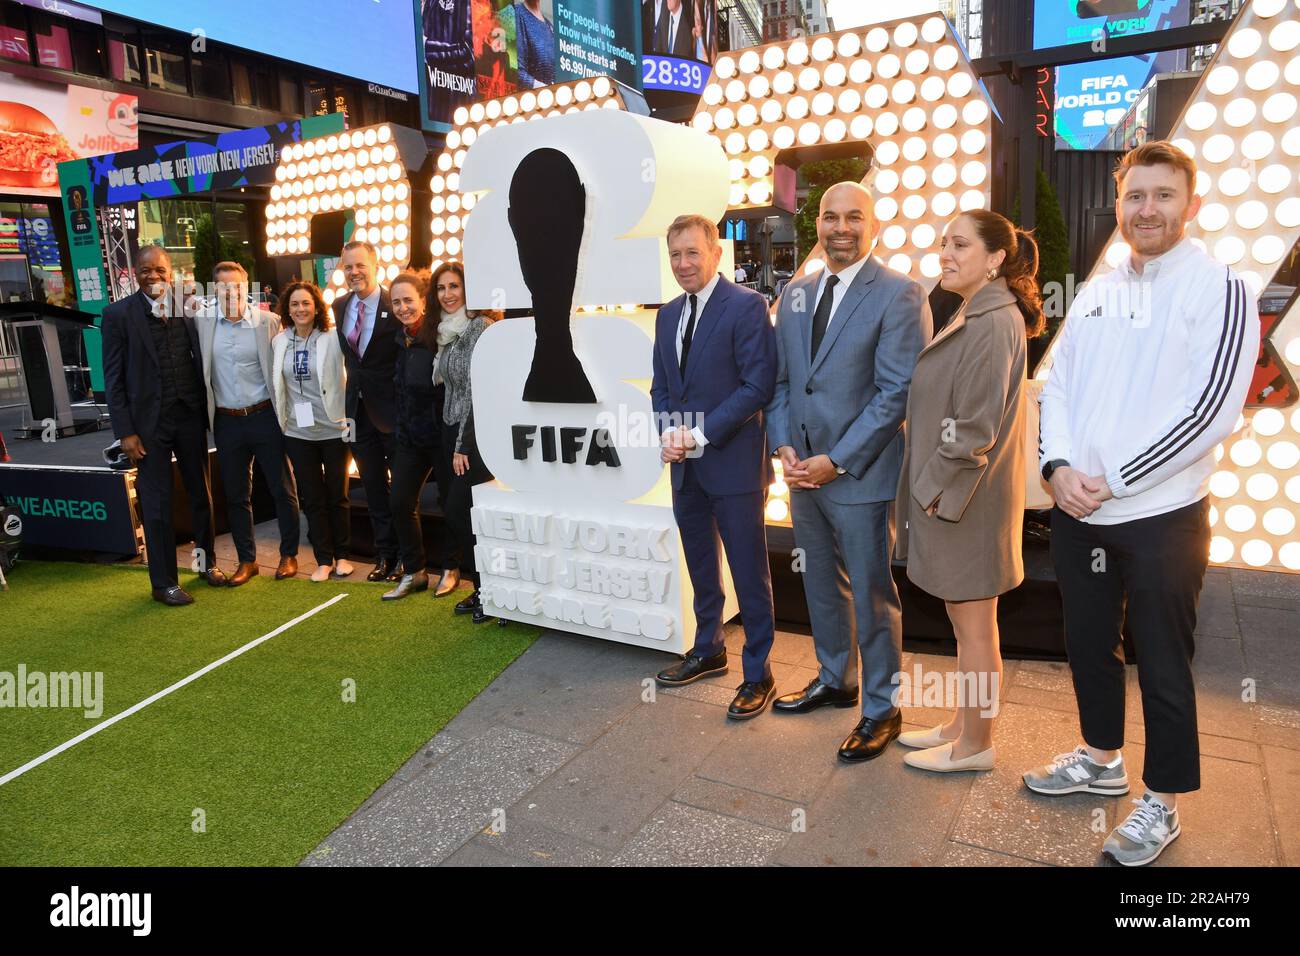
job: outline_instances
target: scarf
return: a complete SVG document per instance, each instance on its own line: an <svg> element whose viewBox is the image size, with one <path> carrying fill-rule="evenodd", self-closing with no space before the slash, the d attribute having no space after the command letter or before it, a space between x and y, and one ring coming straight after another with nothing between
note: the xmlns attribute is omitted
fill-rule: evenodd
<svg viewBox="0 0 1300 956"><path fill-rule="evenodd" d="M464 305L454 313L442 313L437 328L437 335L438 353L435 357L434 366L434 385L442 384L440 369L442 355L445 347L454 342L468 327L470 320L466 309Z"/></svg>

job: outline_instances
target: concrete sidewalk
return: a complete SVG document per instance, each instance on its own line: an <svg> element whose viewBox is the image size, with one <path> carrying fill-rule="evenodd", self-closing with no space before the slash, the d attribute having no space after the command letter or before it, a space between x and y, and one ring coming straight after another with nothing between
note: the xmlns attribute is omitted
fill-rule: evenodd
<svg viewBox="0 0 1300 956"><path fill-rule="evenodd" d="M854 710L824 709L803 717L770 713L740 724L723 716L739 679L740 632L727 636L734 666L727 676L653 694L646 680L673 659L667 654L558 633L545 634L302 862L306 865L1025 865L1098 865L1104 837L1140 795L1143 731L1136 671L1130 666L1127 761L1134 788L1128 798L1040 797L1022 788L1020 773L1079 743L1071 678L1063 663L1007 662L997 736L998 767L989 773L936 775L907 768L899 746L864 766L840 765L834 752L857 718ZM1300 576L1229 570L1210 571L1202 599L1195 665L1199 694L1203 789L1180 800L1184 833L1157 865L1300 865ZM772 656L780 692L798 689L816 674L811 637L780 633ZM903 713L908 729L934 726L945 712L910 708ZM906 654L903 668L952 669L953 658ZM498 629L485 626L483 640L492 640ZM1255 702L1242 700L1254 681Z"/></svg>

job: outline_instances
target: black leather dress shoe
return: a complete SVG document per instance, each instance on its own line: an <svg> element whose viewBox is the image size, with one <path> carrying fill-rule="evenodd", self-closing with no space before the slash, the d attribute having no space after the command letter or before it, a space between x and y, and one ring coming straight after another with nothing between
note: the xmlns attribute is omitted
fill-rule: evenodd
<svg viewBox="0 0 1300 956"><path fill-rule="evenodd" d="M860 697L856 689L849 691L838 689L824 683L818 678L814 678L802 691L781 696L773 703L773 709L786 713L806 713L823 706L848 707L856 705Z"/></svg>
<svg viewBox="0 0 1300 956"><path fill-rule="evenodd" d="M875 718L863 717L855 728L843 742L838 752L839 759L846 762L859 762L873 759L881 754L901 732L902 721L900 712L889 718Z"/></svg>
<svg viewBox="0 0 1300 956"><path fill-rule="evenodd" d="M390 582L400 582L401 579L406 576L406 572L402 564L399 562L393 565L385 579Z"/></svg>
<svg viewBox="0 0 1300 956"><path fill-rule="evenodd" d="M775 695L776 687L774 679L770 674L763 682L745 682L741 684L734 699L728 708L727 717L734 720L750 719L758 716L765 710Z"/></svg>
<svg viewBox="0 0 1300 956"><path fill-rule="evenodd" d="M482 611L480 592L476 589L470 596L457 603L454 607L454 613L457 615L471 614L479 615Z"/></svg>
<svg viewBox="0 0 1300 956"><path fill-rule="evenodd" d="M165 588L156 588L152 590L152 596L154 600L168 606L184 606L194 603L194 599L179 586L172 586Z"/></svg>
<svg viewBox="0 0 1300 956"><path fill-rule="evenodd" d="M703 657L696 654L693 650L682 658L680 662L660 672L656 677L656 682L662 686L680 686L688 684L705 677L719 676L727 672L727 661L725 649L712 657Z"/></svg>
<svg viewBox="0 0 1300 956"><path fill-rule="evenodd" d="M228 577L219 567L213 567L199 574L199 578L205 581L209 586L216 587L223 587L228 585Z"/></svg>
<svg viewBox="0 0 1300 956"><path fill-rule="evenodd" d="M367 576L367 581L372 582L381 582L388 579L393 570L393 563L388 559L381 557L376 563L375 567Z"/></svg>

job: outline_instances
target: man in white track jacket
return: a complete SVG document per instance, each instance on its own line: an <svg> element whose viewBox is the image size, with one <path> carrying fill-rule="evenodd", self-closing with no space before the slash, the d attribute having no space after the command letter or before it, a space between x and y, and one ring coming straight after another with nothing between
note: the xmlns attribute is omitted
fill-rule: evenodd
<svg viewBox="0 0 1300 956"><path fill-rule="evenodd" d="M1261 337L1255 291L1184 236L1200 207L1193 159L1167 142L1151 142L1129 152L1116 168L1118 226L1131 251L1116 269L1088 284L1070 309L1041 399L1040 464L1054 494L1051 551L1063 602L1066 639L1085 745L1023 776L1028 788L1047 795L1084 792L1120 795L1129 789L1120 749L1124 741L1125 676L1120 634L1125 622L1137 651L1146 735L1143 779L1147 789L1134 812L1107 839L1103 852L1124 866L1149 863L1180 834L1176 794L1200 789L1195 691L1191 668L1198 597L1207 565L1210 540L1208 482L1215 465L1214 448L1233 433L1249 387Z"/></svg>

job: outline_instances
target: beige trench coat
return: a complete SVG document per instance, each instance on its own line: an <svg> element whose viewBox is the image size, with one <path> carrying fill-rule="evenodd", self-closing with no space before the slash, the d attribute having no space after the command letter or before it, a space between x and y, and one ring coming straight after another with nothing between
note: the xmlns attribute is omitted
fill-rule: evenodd
<svg viewBox="0 0 1300 956"><path fill-rule="evenodd" d="M1008 592L1023 581L1022 526L1025 503L1025 411L1026 337L1024 320L1004 279L996 279L978 291L919 355L910 387L906 423L906 449L896 501L897 555L907 560L908 579L928 592L949 601L984 599ZM927 511L938 502L934 515Z"/></svg>

